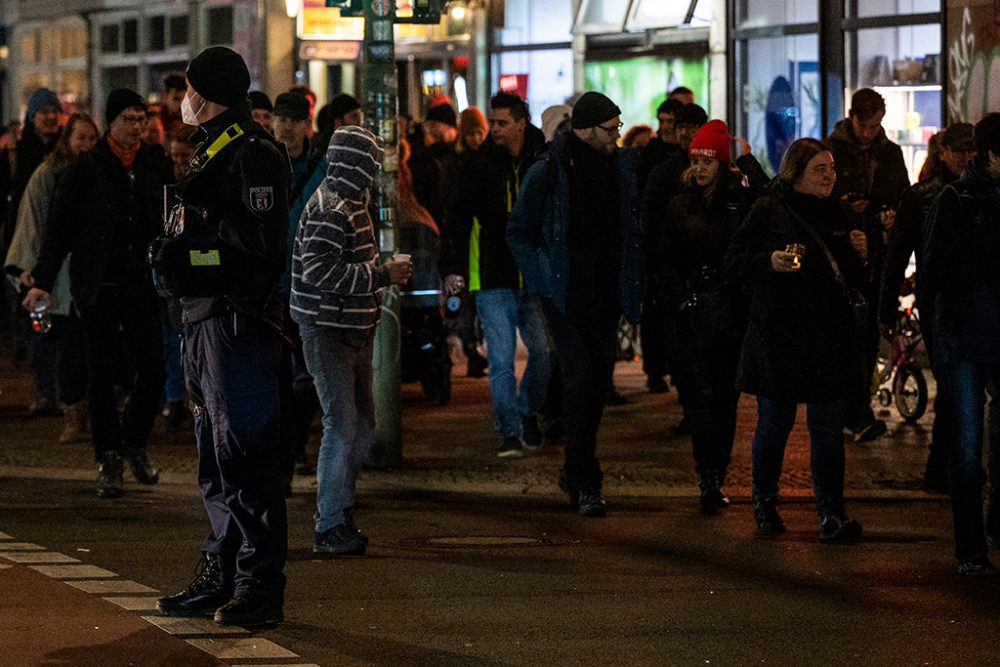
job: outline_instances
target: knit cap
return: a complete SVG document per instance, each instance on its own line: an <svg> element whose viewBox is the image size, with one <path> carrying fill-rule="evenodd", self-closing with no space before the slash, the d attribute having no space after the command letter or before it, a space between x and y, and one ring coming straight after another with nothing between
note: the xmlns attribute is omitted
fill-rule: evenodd
<svg viewBox="0 0 1000 667"><path fill-rule="evenodd" d="M327 174L327 182L333 190L350 199L357 199L363 191L369 188L379 169L384 155L384 151L381 140L369 131L357 126L342 126L333 133L327 152L328 169Z"/></svg>
<svg viewBox="0 0 1000 667"><path fill-rule="evenodd" d="M331 121L341 117L357 109L362 108L357 99L350 95L345 93L341 93L334 97L327 106Z"/></svg>
<svg viewBox="0 0 1000 667"><path fill-rule="evenodd" d="M109 93L105 106L105 120L107 127L125 110L131 108L141 108L145 111L147 107L143 98L137 93L129 89L116 89Z"/></svg>
<svg viewBox="0 0 1000 667"><path fill-rule="evenodd" d="M573 107L572 116L572 128L577 129L583 129L596 126L621 115L621 110L613 101L599 92L590 91L583 94Z"/></svg>
<svg viewBox="0 0 1000 667"><path fill-rule="evenodd" d="M250 101L251 110L255 110L262 109L271 112L275 111L273 105L269 97L261 91L251 91L247 94Z"/></svg>
<svg viewBox="0 0 1000 667"><path fill-rule="evenodd" d="M246 102L251 81L247 66L242 56L227 47L213 46L204 50L190 62L187 71L188 84L204 99L226 107L238 107Z"/></svg>
<svg viewBox="0 0 1000 667"><path fill-rule="evenodd" d="M28 101L26 117L29 122L33 119L34 115L42 108L51 106L57 108L61 113L62 109L61 104L57 95L54 91L46 88L39 88L33 92Z"/></svg>
<svg viewBox="0 0 1000 667"><path fill-rule="evenodd" d="M683 106L675 112L675 125L687 125L700 126L706 123L708 119L707 114L704 109L699 105L692 103Z"/></svg>
<svg viewBox="0 0 1000 667"><path fill-rule="evenodd" d="M731 154L730 147L731 137L724 121L715 119L707 122L697 131L692 140L688 151L689 157L702 156L719 160L722 164L727 165L731 162Z"/></svg>
<svg viewBox="0 0 1000 667"><path fill-rule="evenodd" d="M453 127L457 127L457 116L454 110L450 104L439 104L429 109L426 115L425 121L436 121Z"/></svg>

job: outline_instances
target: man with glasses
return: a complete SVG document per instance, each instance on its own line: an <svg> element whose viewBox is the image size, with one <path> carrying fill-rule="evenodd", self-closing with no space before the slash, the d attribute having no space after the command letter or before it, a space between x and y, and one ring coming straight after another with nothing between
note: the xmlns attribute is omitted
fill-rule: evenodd
<svg viewBox="0 0 1000 667"><path fill-rule="evenodd" d="M972 123L955 123L941 133L941 159L937 169L930 177L909 188L903 193L889 241L881 279L878 314L880 331L883 337L890 340L895 335L900 287L911 256L916 252L918 265L921 260L922 228L935 198L945 187L960 178L968 163L975 155ZM933 434L925 470L924 485L925 490L948 493L947 444L951 439L948 434L949 412L944 392L939 391L935 400ZM918 280L916 293L917 303L924 326L922 330L927 350L932 352L932 304L925 299Z"/></svg>
<svg viewBox="0 0 1000 667"><path fill-rule="evenodd" d="M531 123L527 104L513 93L499 92L490 101L490 136L478 150L470 154L460 174L442 231L443 243L442 272L445 277L445 290L452 295L466 289L476 294L476 307L487 347L491 401L501 441L495 455L501 458L520 458L542 445L542 435L536 419L545 398L550 372L548 338L539 299L526 288L506 241L508 217L518 198L523 179L544 148L544 135ZM528 350L528 361L519 387L514 368L518 331Z"/></svg>
<svg viewBox="0 0 1000 667"><path fill-rule="evenodd" d="M622 312L630 322L638 322L645 282L636 203L638 196L634 150L616 150L621 127L620 108L600 92L585 92L573 108L571 132L558 136L551 144L546 159L529 170L507 227L507 241L530 292L542 298L542 306L554 341L563 383L563 416L566 439L565 462L559 483L581 516L598 518L607 514L602 492L603 472L596 456L597 436L617 346L617 325Z"/></svg>
<svg viewBox="0 0 1000 667"><path fill-rule="evenodd" d="M147 106L135 91L121 89L110 92L104 109L108 131L92 150L82 154L64 170L51 208L40 254L32 273L35 283L22 302L29 311L39 302L49 302L53 283L66 255L71 255L69 267L72 297L82 323L88 375L88 400L95 456L98 464L97 493L100 498L119 498L123 492L123 457L129 464L136 479L143 484L157 484L159 474L149 464L145 446L157 412L165 375L158 299L146 262L147 245L162 231L163 185L172 182L172 169L161 148L146 145L139 139L147 121ZM123 345L132 352L135 381L121 413L114 387Z"/></svg>

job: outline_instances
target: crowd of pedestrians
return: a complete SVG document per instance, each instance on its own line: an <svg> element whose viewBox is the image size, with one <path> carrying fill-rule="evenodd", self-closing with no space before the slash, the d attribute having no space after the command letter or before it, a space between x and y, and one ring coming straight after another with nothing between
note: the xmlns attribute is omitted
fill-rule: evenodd
<svg viewBox="0 0 1000 667"><path fill-rule="evenodd" d="M214 46L165 79L160 105L151 105L131 89L114 90L105 101L104 131L85 113L62 118L60 98L45 88L30 95L21 137L0 156L8 301L23 307L13 319L36 382L33 415L64 411L61 442L92 441L100 498L121 497L125 463L143 485L159 481L145 446L161 409L167 430L193 429L198 443L199 479L210 526L198 575L186 590L159 600L160 612L180 616L211 614L221 623L268 625L281 622L287 537L284 500L294 474L317 476L314 552L363 555L369 538L358 526L354 486L374 440L373 343L384 289L398 284L408 296L404 328L429 336L423 350L443 345L449 329L460 338L470 378L487 376L499 459L525 458L555 435L565 438L565 462L557 483L581 517L607 514L598 446L603 407L616 396L612 380L622 320L640 326L646 387L654 394L676 389L684 416L677 429L690 436L701 513L723 513L740 392L756 397L757 421L752 446L752 496L756 535L769 538L786 530L778 509L784 449L800 403L805 404L820 541L857 540L863 527L846 513L844 439L873 440L887 431L872 409L870 388L881 336L891 339L908 258L917 253L917 297L938 392L925 485L952 494L959 573L992 574L986 548L1000 544L1000 497L990 484L985 519L982 510L985 395L1000 377L1000 271L991 251L1000 247L994 220L1000 199L1000 113L943 130L938 155L911 186L900 149L882 129L885 101L871 88L855 92L848 113L825 141L802 137L788 146L773 180L754 157L752 147L698 105L687 88L673 90L655 112L657 124L624 129L618 104L596 90L544 111L538 128L525 101L506 91L492 96L488 109L457 112L447 97L432 98L420 123L402 123L397 190L401 254L385 260L369 208L384 152L381 139L364 129L363 105L345 92L321 107L308 89L294 88L272 99L251 86L242 56ZM306 450L316 413L324 430L315 461ZM417 362L450 375L450 359L422 353ZM990 472L1000 473L997 428L990 428ZM519 338L528 352L520 379L514 362ZM427 393L446 402L445 388Z"/></svg>

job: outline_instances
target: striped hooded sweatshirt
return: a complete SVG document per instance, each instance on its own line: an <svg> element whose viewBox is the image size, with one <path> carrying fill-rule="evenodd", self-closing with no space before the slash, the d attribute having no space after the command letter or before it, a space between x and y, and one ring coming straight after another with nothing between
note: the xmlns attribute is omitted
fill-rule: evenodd
<svg viewBox="0 0 1000 667"><path fill-rule="evenodd" d="M325 327L338 331L349 342L363 344L371 339L380 314L380 291L389 284L388 269L379 263L379 251L367 205L372 182L379 168L384 152L379 139L368 131L356 126L340 127L333 135L327 151L328 168L326 177L307 203L300 220L293 251L290 307L292 317L299 325Z"/></svg>

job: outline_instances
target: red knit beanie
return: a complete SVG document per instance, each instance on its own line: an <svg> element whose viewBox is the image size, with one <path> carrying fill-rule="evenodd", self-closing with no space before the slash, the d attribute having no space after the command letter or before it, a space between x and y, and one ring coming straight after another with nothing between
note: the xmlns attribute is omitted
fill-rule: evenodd
<svg viewBox="0 0 1000 667"><path fill-rule="evenodd" d="M732 139L724 121L715 119L707 122L697 131L692 140L689 149L689 158L698 155L717 159L724 165L728 165L731 161L730 143Z"/></svg>

